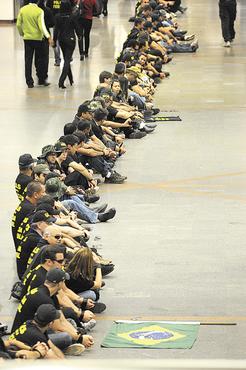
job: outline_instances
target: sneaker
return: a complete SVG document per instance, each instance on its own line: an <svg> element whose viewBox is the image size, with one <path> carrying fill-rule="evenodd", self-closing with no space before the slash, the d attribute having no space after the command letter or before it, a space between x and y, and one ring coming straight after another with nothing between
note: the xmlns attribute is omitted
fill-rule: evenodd
<svg viewBox="0 0 246 370"><path fill-rule="evenodd" d="M64 351L64 355L69 356L78 356L82 354L85 350L85 349L84 345L83 345L79 343L74 343L76 344L73 344L67 347Z"/></svg>
<svg viewBox="0 0 246 370"><path fill-rule="evenodd" d="M102 276L105 276L109 274L114 271L114 267L116 267L112 264L107 264L109 265L101 265L101 268Z"/></svg>
<svg viewBox="0 0 246 370"><path fill-rule="evenodd" d="M115 173L112 173L110 177L109 178L105 178L105 183L116 184L121 184L123 183L125 179L122 177L117 176Z"/></svg>
<svg viewBox="0 0 246 370"><path fill-rule="evenodd" d="M90 195L92 196L88 195L85 195L85 201L89 203L93 203L97 202L100 198L100 196L98 195Z"/></svg>
<svg viewBox="0 0 246 370"><path fill-rule="evenodd" d="M82 323L82 326L85 331L88 332L93 328L96 326L96 320L92 319L91 320L85 323Z"/></svg>
<svg viewBox="0 0 246 370"><path fill-rule="evenodd" d="M101 222L105 222L115 217L116 212L115 208L112 208L107 211L108 212L103 213L99 213L98 216L98 220Z"/></svg>
<svg viewBox="0 0 246 370"><path fill-rule="evenodd" d="M228 47L227 48L231 47L231 43L232 42L229 41L225 42L224 47Z"/></svg>
<svg viewBox="0 0 246 370"><path fill-rule="evenodd" d="M190 34L192 35L188 35L184 37L184 41L190 41L194 39L195 38L195 34Z"/></svg>
<svg viewBox="0 0 246 370"><path fill-rule="evenodd" d="M156 128L157 126L157 124L155 123L146 123L145 126L147 126L149 128Z"/></svg>
<svg viewBox="0 0 246 370"><path fill-rule="evenodd" d="M150 128L146 126L143 127L145 128L141 129L145 132L149 134L150 133L151 133L156 129L154 128Z"/></svg>
<svg viewBox="0 0 246 370"><path fill-rule="evenodd" d="M96 314L98 314L102 312L106 309L106 305L103 303L99 302L95 302L95 306L89 310Z"/></svg>
<svg viewBox="0 0 246 370"><path fill-rule="evenodd" d="M158 108L152 108L153 115L155 115L159 113L160 111L160 109Z"/></svg>
<svg viewBox="0 0 246 370"><path fill-rule="evenodd" d="M118 171L113 171L113 172L117 177L122 178L125 180L127 179L127 176L122 175L117 172Z"/></svg>
<svg viewBox="0 0 246 370"><path fill-rule="evenodd" d="M147 135L147 134L146 132L142 132L137 130L138 131L135 131L129 135L129 139L140 139Z"/></svg>

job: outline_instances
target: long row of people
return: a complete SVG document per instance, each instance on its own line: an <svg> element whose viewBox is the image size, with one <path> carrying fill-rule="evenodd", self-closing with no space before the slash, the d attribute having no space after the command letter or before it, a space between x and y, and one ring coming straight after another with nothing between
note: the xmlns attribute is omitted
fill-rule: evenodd
<svg viewBox="0 0 246 370"><path fill-rule="evenodd" d="M62 359L66 355L79 355L95 342L90 332L96 324L95 316L106 310L106 305L100 300L105 276L113 272L115 267L111 259L100 255L95 247L90 246L90 224L109 221L116 216L116 210L106 204L94 205L101 198L98 194L100 183L123 184L128 178L115 170L116 162L127 152L124 143L126 139L141 139L155 130L156 126L153 117L160 111L154 107L153 98L157 84L167 76L167 72L162 71L163 65L170 61L168 49L157 41L147 29L154 26L155 19L162 24L164 31L159 31L169 46L176 37L178 32L184 36L185 32L180 30L173 15L162 1L157 1L159 9L146 12L146 0L143 0L138 8L139 15L134 22L134 26L127 38L113 72L101 71L93 97L80 105L70 123L66 123L62 134L55 143L45 145L36 160L28 153L19 156L19 173L16 179L15 189L20 202L13 215L12 222L12 232L16 253L17 273L20 280L14 286L10 295L20 300L11 330L12 334L2 345L4 356L28 358L45 358ZM141 40L142 35L150 35L151 39Z"/></svg>

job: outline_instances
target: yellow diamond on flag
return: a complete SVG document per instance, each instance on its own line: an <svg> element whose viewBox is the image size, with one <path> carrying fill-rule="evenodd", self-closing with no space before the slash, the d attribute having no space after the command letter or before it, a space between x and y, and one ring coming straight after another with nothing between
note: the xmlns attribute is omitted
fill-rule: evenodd
<svg viewBox="0 0 246 370"><path fill-rule="evenodd" d="M157 325L151 325L153 326L144 327L138 330L134 330L124 333L117 334L118 337L124 338L124 339L140 345L153 345L165 342L175 341L186 337L186 335L182 334L179 333L166 328L163 328Z"/></svg>

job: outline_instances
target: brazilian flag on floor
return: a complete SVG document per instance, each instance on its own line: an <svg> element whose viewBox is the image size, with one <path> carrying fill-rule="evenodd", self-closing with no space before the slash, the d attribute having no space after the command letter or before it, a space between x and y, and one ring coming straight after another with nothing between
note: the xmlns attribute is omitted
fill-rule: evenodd
<svg viewBox="0 0 246 370"><path fill-rule="evenodd" d="M192 347L197 337L200 323L196 322L186 323L181 322L145 321L140 322L138 321L115 321L110 330L102 342L101 347L112 348L142 348L165 349L187 349Z"/></svg>

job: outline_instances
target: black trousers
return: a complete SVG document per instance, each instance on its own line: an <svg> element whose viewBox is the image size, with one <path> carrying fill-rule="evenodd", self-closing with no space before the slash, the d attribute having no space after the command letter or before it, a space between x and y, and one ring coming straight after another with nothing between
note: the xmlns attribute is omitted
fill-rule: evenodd
<svg viewBox="0 0 246 370"><path fill-rule="evenodd" d="M71 60L75 47L75 38L74 40L70 39L71 40L59 40L60 46L63 54L64 62L63 69L61 75L59 79L59 86L63 85L66 78L68 77L71 84L73 81L73 77L70 64Z"/></svg>
<svg viewBox="0 0 246 370"><path fill-rule="evenodd" d="M90 43L90 34L92 26L92 20L81 18L79 19L79 23L81 31L81 38L79 41L79 47L80 55L87 54L88 54Z"/></svg>
<svg viewBox="0 0 246 370"><path fill-rule="evenodd" d="M25 58L25 77L27 85L35 83L32 77L32 68L33 58L35 55L35 62L36 72L39 82L44 82L46 78L46 73L44 65L45 54L43 41L31 40L24 40Z"/></svg>
<svg viewBox="0 0 246 370"><path fill-rule="evenodd" d="M181 0L175 0L174 4L173 5L169 7L169 10L172 12L177 12L179 9L181 5Z"/></svg>
<svg viewBox="0 0 246 370"><path fill-rule="evenodd" d="M234 23L236 19L236 13L237 13L236 9L237 5L235 0L228 0L226 1L220 1L219 4L219 13L221 21L222 34L225 42L231 41L235 38L235 34Z"/></svg>

